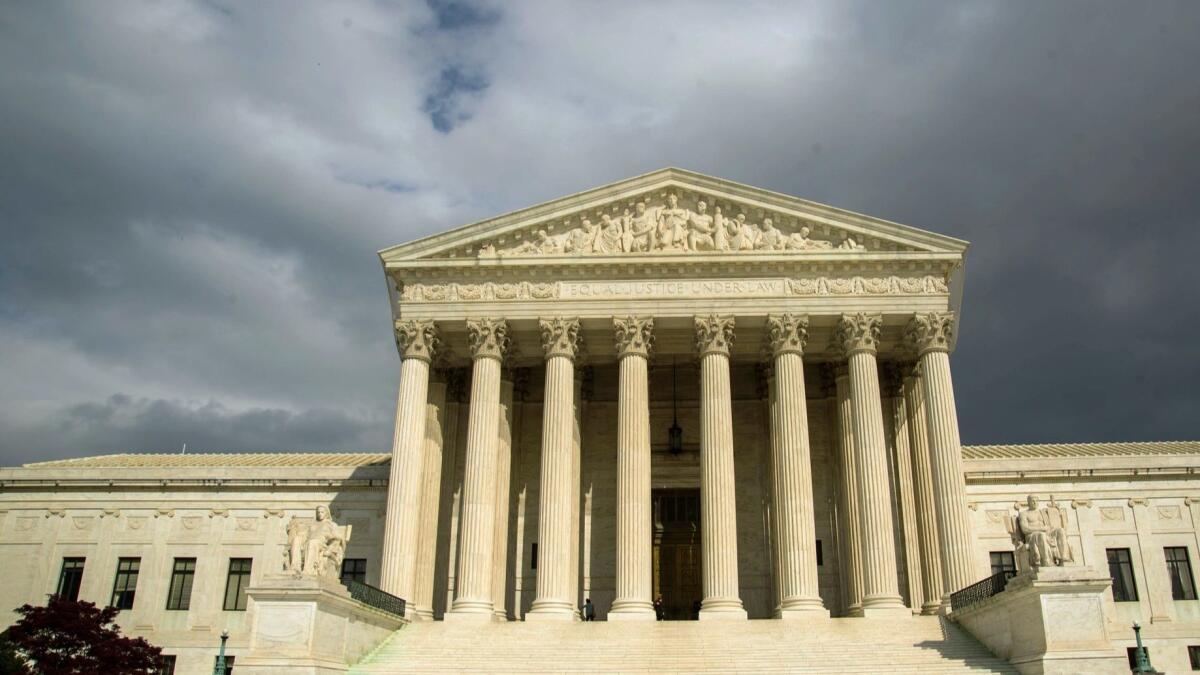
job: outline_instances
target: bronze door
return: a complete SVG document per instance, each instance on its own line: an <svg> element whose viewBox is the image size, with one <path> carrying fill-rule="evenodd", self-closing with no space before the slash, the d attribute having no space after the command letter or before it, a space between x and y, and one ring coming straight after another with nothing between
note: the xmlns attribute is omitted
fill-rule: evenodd
<svg viewBox="0 0 1200 675"><path fill-rule="evenodd" d="M699 490L659 490L654 494L654 597L661 597L664 617L668 620L694 620L698 618L699 604L702 598L701 557L699 518Z"/></svg>

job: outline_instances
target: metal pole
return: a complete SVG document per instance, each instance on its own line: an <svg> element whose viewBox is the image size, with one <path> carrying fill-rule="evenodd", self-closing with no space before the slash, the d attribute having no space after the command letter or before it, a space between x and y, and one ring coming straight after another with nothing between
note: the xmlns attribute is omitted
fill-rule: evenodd
<svg viewBox="0 0 1200 675"><path fill-rule="evenodd" d="M214 675L226 675L225 647L229 636L228 631L223 631L220 637L220 647L214 670Z"/></svg>
<svg viewBox="0 0 1200 675"><path fill-rule="evenodd" d="M1157 673L1150 663L1148 654L1142 644L1140 633L1141 628L1139 624L1135 622L1132 627L1135 633L1136 645L1136 665L1133 672L1142 673Z"/></svg>

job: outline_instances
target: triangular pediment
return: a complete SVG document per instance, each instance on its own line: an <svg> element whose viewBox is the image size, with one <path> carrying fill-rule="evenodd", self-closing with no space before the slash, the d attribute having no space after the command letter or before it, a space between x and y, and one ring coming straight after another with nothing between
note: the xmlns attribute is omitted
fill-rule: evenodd
<svg viewBox="0 0 1200 675"><path fill-rule="evenodd" d="M853 257L855 253L963 253L968 245L964 241L793 197L670 167L380 251L384 263L425 260L574 258L579 260L668 255L688 256L827 255Z"/></svg>

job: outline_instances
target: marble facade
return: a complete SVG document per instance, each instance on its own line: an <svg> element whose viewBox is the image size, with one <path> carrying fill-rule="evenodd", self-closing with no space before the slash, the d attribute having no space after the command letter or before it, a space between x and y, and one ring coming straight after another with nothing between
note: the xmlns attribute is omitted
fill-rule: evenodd
<svg viewBox="0 0 1200 675"><path fill-rule="evenodd" d="M1191 473L1200 462L1200 445L961 447L951 371L968 244L952 238L677 169L666 169L381 251L400 360L392 452L356 455L118 455L0 469L0 564L17 571L0 597L11 608L54 591L63 557L86 557L81 596L106 603L116 559L136 555L143 561L137 599L122 625L191 660L180 672L199 672L213 637L228 628L234 656L251 643L243 618L223 606L224 565L231 558L253 559L252 583L283 570L288 553L287 519L327 505L337 523L354 527L342 557L363 562L366 582L407 600L410 621L575 621L588 597L601 620L653 620L655 595L694 593L699 620L889 618L946 612L949 594L990 575L993 553L1015 551L1009 527L1030 493L1066 506L1063 533L1077 563L1104 570L1107 548L1129 548L1145 591L1137 602L1106 602L1105 622L1143 621L1152 650L1179 652L1200 641L1199 602L1172 599L1163 546L1182 547L1197 556L1200 493ZM189 611L163 610L172 559L196 557L195 598ZM669 431L676 423L683 433L674 446Z"/></svg>

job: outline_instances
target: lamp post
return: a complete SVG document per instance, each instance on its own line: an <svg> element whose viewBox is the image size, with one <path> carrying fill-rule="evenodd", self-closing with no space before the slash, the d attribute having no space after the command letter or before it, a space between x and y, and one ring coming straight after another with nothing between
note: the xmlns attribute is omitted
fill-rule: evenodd
<svg viewBox="0 0 1200 675"><path fill-rule="evenodd" d="M229 636L228 631L223 631L220 637L221 642L218 655L214 669L214 675L226 675L225 647Z"/></svg>
<svg viewBox="0 0 1200 675"><path fill-rule="evenodd" d="M1138 673L1157 673L1150 663L1147 651L1143 648L1140 632L1141 628L1139 624L1135 622L1132 627L1135 633L1136 645L1135 659L1136 663L1133 672Z"/></svg>

